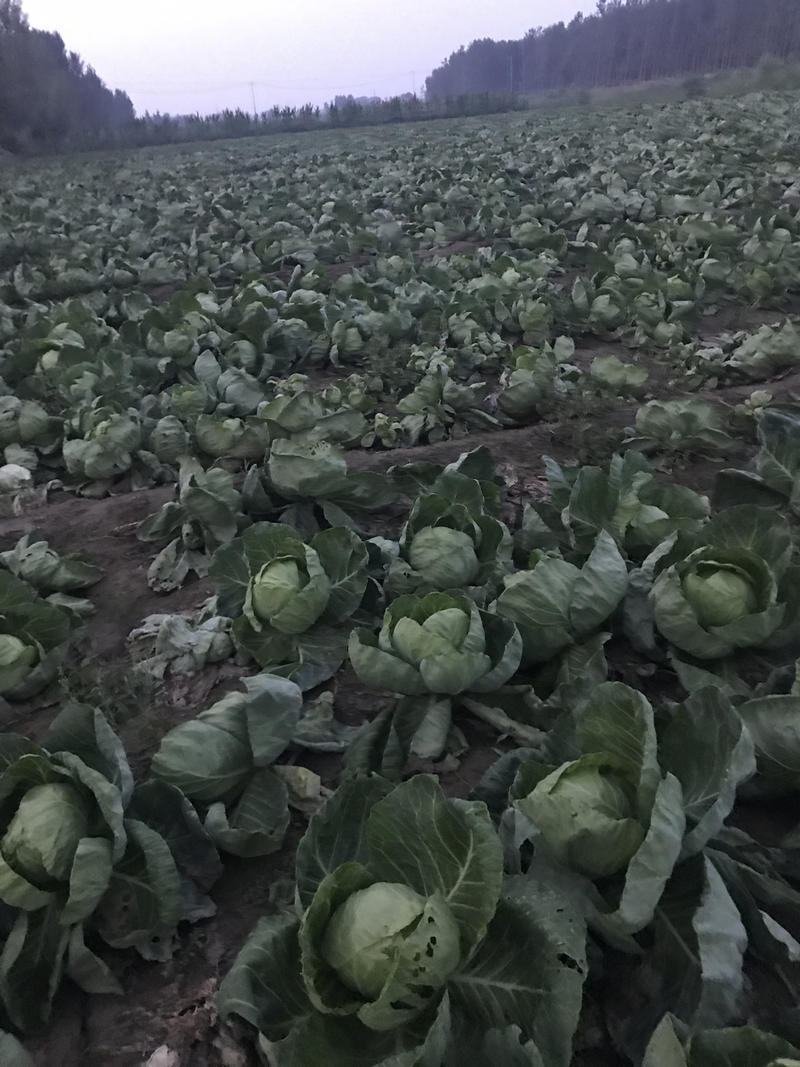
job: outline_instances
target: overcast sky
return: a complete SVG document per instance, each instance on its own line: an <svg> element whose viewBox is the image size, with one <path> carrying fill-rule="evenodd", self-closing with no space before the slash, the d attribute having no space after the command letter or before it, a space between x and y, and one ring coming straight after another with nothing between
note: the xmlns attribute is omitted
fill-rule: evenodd
<svg viewBox="0 0 800 1067"><path fill-rule="evenodd" d="M107 0L21 0L32 27L59 31L68 49L77 51L110 87L127 90L137 110L210 113L228 107L253 108L253 92L259 112L275 104L324 103L338 93L386 96L423 88L425 76L454 50L478 37L518 38L532 27L570 19L578 10L593 11L595 0L388 0L230 0L226 4L204 0L138 0L130 5Z"/></svg>

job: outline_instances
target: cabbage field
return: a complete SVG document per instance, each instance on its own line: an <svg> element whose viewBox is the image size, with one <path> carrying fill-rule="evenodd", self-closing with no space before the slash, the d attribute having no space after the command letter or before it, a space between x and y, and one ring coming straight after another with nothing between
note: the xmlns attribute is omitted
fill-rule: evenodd
<svg viewBox="0 0 800 1067"><path fill-rule="evenodd" d="M539 113L11 163L0 176L0 1067L145 1067L789 1067L800 1059L800 95L761 95L622 110Z"/></svg>

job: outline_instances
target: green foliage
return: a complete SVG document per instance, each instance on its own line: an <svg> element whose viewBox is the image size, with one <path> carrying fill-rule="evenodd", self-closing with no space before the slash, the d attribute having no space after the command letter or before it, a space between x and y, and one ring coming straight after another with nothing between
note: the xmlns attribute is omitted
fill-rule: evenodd
<svg viewBox="0 0 800 1067"><path fill-rule="evenodd" d="M487 513L487 504L479 481L454 471L442 474L433 481L430 492L416 498L399 538L399 556L391 561L386 580L386 589L393 594L429 592L463 588L480 603L485 603L499 587L502 576L511 566L511 536L505 525Z"/></svg>
<svg viewBox="0 0 800 1067"><path fill-rule="evenodd" d="M81 704L66 704L51 724L39 745L10 732L0 738L3 771L0 775L0 896L14 923L0 959L0 996L9 1019L21 1030L38 1030L46 1021L63 972L89 993L121 991L109 967L84 944L84 932L93 932L114 948L136 947L146 958L169 958L178 922L212 915L215 907L205 894L221 872L216 850L184 795L172 786L150 783L136 786L121 743L100 711Z"/></svg>
<svg viewBox="0 0 800 1067"><path fill-rule="evenodd" d="M797 577L796 568L790 565L792 546L789 526L768 510L741 504L717 515L691 541L676 545L654 582L651 594L654 620L659 632L678 648L699 659L714 659L729 655L737 649L770 644L798 646L797 611L793 590Z"/></svg>
<svg viewBox="0 0 800 1067"><path fill-rule="evenodd" d="M68 53L59 34L31 28L17 0L4 0L0 15L0 147L24 151L69 147L72 137L82 137L89 126L97 137L108 133L133 120L134 112L130 99L123 91L110 91L91 68L74 53ZM31 90L30 95L20 89L23 79Z"/></svg>
<svg viewBox="0 0 800 1067"><path fill-rule="evenodd" d="M660 101L669 94L668 78L682 79L672 90L679 96L681 90L694 100L702 96L706 77L729 74L732 68L747 68L727 90L740 93L752 88L789 89L797 86L796 63L791 62L800 44L794 13L775 0L766 0L762 10L763 20L756 26L749 12L727 4L717 11L717 19L698 19L691 0L675 0L675 7L665 10L657 3L616 4L601 0L593 12L565 23L557 22L519 40L479 39L451 54L426 80L427 95L442 98L468 88L473 92L505 89L510 85L523 94L540 94L548 105L569 99L570 91L607 86L618 87L617 100L637 102L638 83L653 81L651 96ZM554 54L564 58L562 63L551 62Z"/></svg>
<svg viewBox="0 0 800 1067"><path fill-rule="evenodd" d="M793 1045L773 1035L751 1027L742 1027L701 1031L691 1036L684 1046L676 1032L675 1021L666 1015L654 1032L644 1056L643 1067L724 1067L792 1067L800 1061L800 1051Z"/></svg>
<svg viewBox="0 0 800 1067"><path fill-rule="evenodd" d="M218 1000L222 1016L239 1015L261 1031L261 1040L280 1064L300 1064L315 1056L334 1063L394 1064L439 1063L466 1051L465 1023L479 1034L513 1024L554 1067L567 1067L586 967L581 916L570 909L550 918L536 907L546 899L542 888L515 879L504 884L502 850L484 806L447 800L433 779L419 776L393 789L378 777L346 783L311 822L297 853L299 912L261 920L223 983Z"/></svg>
<svg viewBox="0 0 800 1067"><path fill-rule="evenodd" d="M101 944L166 957L177 921L208 916L217 850L234 855L225 901L257 874L256 855L273 874L246 901L272 904L223 985L219 1007L258 1029L258 1053L272 1064L564 1067L585 1052L639 1062L655 1030L668 1065L761 1049L749 1031L718 1032L746 1016L796 1041L794 1014L765 1014L760 994L787 987L800 954L800 896L792 799L800 787L800 584L796 555L797 437L790 378L754 384L795 370L798 343L791 321L760 327L757 306L782 307L800 285L795 102L767 94L748 99L495 120L273 142L197 152L125 157L110 181L108 162L94 157L8 172L0 218L0 484L9 532L43 525L66 546L77 514L102 515L105 506L56 497L59 490L100 495L175 483L177 488L113 502L120 574L58 553L32 533L0 553L0 689L4 716L32 715L39 745L5 733L0 780L16 782L0 806L0 864L8 867L0 977L10 1025L39 1026L63 971L91 990L110 987ZM200 578L129 634L132 671L93 644L109 611L127 619L143 547L126 543L130 518L159 553L148 574L152 590L174 592L193 572ZM105 719L68 704L47 733L50 700L91 693L151 760L152 780L135 784ZM704 494L721 453L755 452L745 473L722 473L711 506ZM623 454L610 454L628 420L614 397L648 391ZM307 816L312 824L298 851L295 894L278 876ZM99 618L78 631L92 583ZM84 852L95 862L91 878L71 879ZM595 979L584 989L587 924ZM726 323L753 322L753 333L719 332ZM496 755L470 800L459 797ZM636 17L613 7L591 19ZM744 401L727 422L721 401Z"/></svg>
<svg viewBox="0 0 800 1067"><path fill-rule="evenodd" d="M38 693L55 678L60 662L66 652L72 626L70 615L59 607L38 596L32 586L5 571L0 571L0 694L7 699L26 699Z"/></svg>
<svg viewBox="0 0 800 1067"><path fill-rule="evenodd" d="M505 588L491 607L492 612L517 624L522 639L524 663L529 664L549 661L569 647L584 640L599 629L614 612L624 598L628 585L628 573L626 564L610 534L602 530L584 565L580 568L556 556L544 556L534 552L530 570L517 572L504 579Z"/></svg>
<svg viewBox="0 0 800 1067"><path fill-rule="evenodd" d="M266 855L281 848L289 820L287 787L271 768L295 735L302 704L301 691L293 682L264 673L245 680L246 693L232 692L208 709L165 734L150 766L154 777L177 788L205 810L204 829L221 850L242 856Z"/></svg>
<svg viewBox="0 0 800 1067"><path fill-rule="evenodd" d="M255 523L240 536L216 550L208 572L217 591L219 612L234 619L232 634L238 648L258 662L262 668L278 672L298 682L306 690L326 680L338 669L345 657L346 633L340 626L358 610L368 585L368 554L365 545L355 533L341 526L319 532L306 545L294 529L283 523Z"/></svg>
<svg viewBox="0 0 800 1067"><path fill-rule="evenodd" d="M487 693L499 688L509 680L520 664L521 639L514 623L479 610L471 600L459 594L436 592L420 598L410 595L400 596L386 610L380 632L376 635L365 629L355 630L350 637L349 652L351 662L361 680L372 687L414 696L428 693L454 696L466 691Z"/></svg>

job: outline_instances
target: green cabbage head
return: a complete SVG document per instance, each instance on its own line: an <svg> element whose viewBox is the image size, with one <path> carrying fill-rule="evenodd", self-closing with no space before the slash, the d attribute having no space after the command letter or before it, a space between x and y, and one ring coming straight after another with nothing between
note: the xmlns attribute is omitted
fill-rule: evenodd
<svg viewBox="0 0 800 1067"><path fill-rule="evenodd" d="M545 842L560 862L592 879L606 878L625 868L644 840L645 830L636 816L636 790L612 758L603 754L592 753L561 766L543 778L527 796L517 802L518 809L538 827Z"/></svg>
<svg viewBox="0 0 800 1067"><path fill-rule="evenodd" d="M0 696L22 683L38 661L39 657L38 651L33 645L25 643L15 636L8 634L0 634Z"/></svg>
<svg viewBox="0 0 800 1067"><path fill-rule="evenodd" d="M420 928L428 906L426 898L401 883L380 882L351 894L334 912L325 930L320 953L345 985L368 1000L375 1001L396 971L399 962L408 964L420 950ZM459 962L460 954L458 926L448 909L442 909L433 949L437 953L439 975L443 982Z"/></svg>
<svg viewBox="0 0 800 1067"><path fill-rule="evenodd" d="M74 786L68 783L54 782L33 787L23 795L3 837L0 847L6 860L18 872L35 884L43 887L53 880L67 881L80 839L88 835L91 810L90 804Z"/></svg>
<svg viewBox="0 0 800 1067"><path fill-rule="evenodd" d="M301 571L297 562L293 560L276 560L262 567L254 582L252 599L254 610L259 617L267 620L273 615L281 611L300 591L307 583L307 576Z"/></svg>
<svg viewBox="0 0 800 1067"><path fill-rule="evenodd" d="M758 610L758 600L755 588L746 573L736 566L701 561L684 576L682 585L686 598L693 608L701 625L705 627L726 625Z"/></svg>
<svg viewBox="0 0 800 1067"><path fill-rule="evenodd" d="M162 418L157 422L150 435L149 448L163 463L177 463L179 458L187 453L189 449L189 435L179 418L174 415L169 415Z"/></svg>
<svg viewBox="0 0 800 1067"><path fill-rule="evenodd" d="M328 604L331 586L318 555L312 548L297 541L285 547L285 554L278 555L263 565L250 582L244 612L255 629L268 625L285 634L303 634L319 619Z"/></svg>
<svg viewBox="0 0 800 1067"><path fill-rule="evenodd" d="M307 990L316 1010L337 1015L353 1015L371 1031L390 1031L404 1026L438 1001L446 983L461 961L462 947L460 926L441 889L426 896L403 883L373 881L367 869L357 862L347 862L328 874L319 885L301 922L299 933L303 974Z"/></svg>
<svg viewBox="0 0 800 1067"><path fill-rule="evenodd" d="M408 553L408 559L412 568L419 573L425 583L439 589L455 588L471 584L477 577L480 565L473 540L467 533L443 526L431 526L421 530L412 538Z"/></svg>

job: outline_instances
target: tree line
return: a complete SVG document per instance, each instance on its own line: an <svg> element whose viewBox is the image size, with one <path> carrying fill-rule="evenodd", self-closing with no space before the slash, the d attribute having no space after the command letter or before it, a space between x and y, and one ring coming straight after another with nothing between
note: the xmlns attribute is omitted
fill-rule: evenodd
<svg viewBox="0 0 800 1067"><path fill-rule="evenodd" d="M134 121L135 112L129 97L123 92L109 90L91 67L86 65L76 53L67 51L59 34L31 28L18 0L0 0L0 147L16 152L38 151L44 148L68 148Z"/></svg>
<svg viewBox="0 0 800 1067"><path fill-rule="evenodd" d="M514 109L523 106L513 93L482 91L427 100L410 93L386 99L339 96L325 106L276 107L258 114L228 109L212 115L146 113L138 117L126 92L108 90L94 70L75 53L67 51L59 34L31 28L18 0L0 0L0 148L22 153L152 145L239 137L281 132L296 132L486 114Z"/></svg>
<svg viewBox="0 0 800 1067"><path fill-rule="evenodd" d="M361 101L352 97L340 97L323 108L309 104L298 107L276 107L255 115L242 109L228 109L212 115L147 113L115 131L105 134L95 146L125 145L138 146L231 138L277 133L290 133L329 129L336 129L488 114L524 109L526 105L518 95L500 92L480 92L426 100L412 94L380 100Z"/></svg>
<svg viewBox="0 0 800 1067"><path fill-rule="evenodd" d="M181 142L486 114L526 107L525 96L538 91L585 90L684 75L690 78L703 74L755 66L769 56L775 62L800 58L800 0L598 0L595 14L530 30L521 41L478 40L454 53L427 78L425 98L410 93L388 99L339 97L326 106L276 107L255 115L238 108L207 116L148 114L137 117L127 93L109 90L95 72L75 52L67 52L60 34L30 28L18 0L0 0L0 146L20 153Z"/></svg>
<svg viewBox="0 0 800 1067"><path fill-rule="evenodd" d="M621 85L683 75L690 76L757 65L765 57L787 60L800 55L800 0L598 0L596 13L585 17L579 13L569 22L531 29L522 40L477 40L453 53L426 80L426 97L435 98L482 91L526 94L543 90Z"/></svg>

